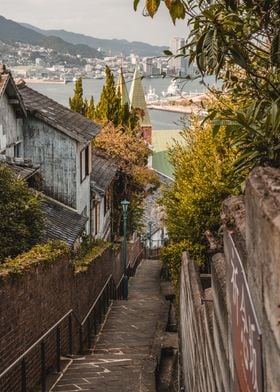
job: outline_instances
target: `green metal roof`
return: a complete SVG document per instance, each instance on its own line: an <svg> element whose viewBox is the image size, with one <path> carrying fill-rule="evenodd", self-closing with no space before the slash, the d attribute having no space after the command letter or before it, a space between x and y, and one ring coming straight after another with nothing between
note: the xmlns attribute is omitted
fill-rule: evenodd
<svg viewBox="0 0 280 392"><path fill-rule="evenodd" d="M129 98L127 89L125 81L122 70L122 68L120 68L119 73L118 79L116 85L116 90L117 92L120 91L122 103L124 106L127 102L129 105Z"/></svg>
<svg viewBox="0 0 280 392"><path fill-rule="evenodd" d="M141 126L151 126L151 123L149 114L146 103L143 86L142 84L140 72L138 68L136 68L134 74L132 83L129 96L130 100L130 103L131 107L136 108L142 109L144 111L144 115L140 122Z"/></svg>

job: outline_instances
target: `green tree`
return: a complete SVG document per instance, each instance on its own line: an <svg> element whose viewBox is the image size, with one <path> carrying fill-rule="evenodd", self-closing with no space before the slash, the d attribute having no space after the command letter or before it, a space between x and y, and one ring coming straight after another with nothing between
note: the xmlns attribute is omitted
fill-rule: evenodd
<svg viewBox="0 0 280 392"><path fill-rule="evenodd" d="M69 98L69 105L72 110L79 113L83 115L85 115L86 107L86 105L83 98L83 93L82 78L80 78L75 82L74 94L72 98Z"/></svg>
<svg viewBox="0 0 280 392"><path fill-rule="evenodd" d="M161 4L165 4L174 23L178 19L187 18L190 28L190 32L186 45L181 52L174 55L187 56L190 62L197 64L202 75L213 74L224 81L222 91L222 95L226 94L231 97L232 103L239 103L239 109L223 106L218 109L210 110L210 117L215 124L214 132L222 125L226 126L228 133L241 154L235 166L239 171L245 167L250 169L257 165L271 164L280 167L280 4L278 0L261 1L257 0L187 0L164 1L156 0L145 0L145 5L148 13L153 17ZM134 0L134 8L136 9L140 1ZM219 100L221 91L215 94Z"/></svg>
<svg viewBox="0 0 280 392"><path fill-rule="evenodd" d="M115 185L116 187L114 195L115 210L114 222L116 227L120 228L121 211L119 210L121 201L125 198L129 200L130 204L129 213L129 225L128 230L132 232L140 229L142 225L143 207L143 201L146 196L159 186L158 178L155 172L147 167L147 163L148 157L151 152L148 147L143 138L132 132L127 132L123 127L114 127L112 123L108 123L101 131L94 141L94 145L105 152L116 160L120 169L119 178Z"/></svg>
<svg viewBox="0 0 280 392"><path fill-rule="evenodd" d="M239 154L236 148L233 148L224 128L214 137L213 132L213 127L210 120L206 121L202 125L200 120L194 117L190 126L182 130L183 142L176 142L169 152L170 160L174 167L174 183L163 191L161 202L166 211L166 223L171 242L170 246L163 250L162 256L164 261L169 267L175 282L177 281L182 249L187 250L199 266L208 262L208 244L206 232L210 233L217 240L217 244L221 245L221 238L217 235L220 225L220 210L222 201L230 195L240 193L240 175L233 171L233 166ZM242 179L247 172L241 172Z"/></svg>
<svg viewBox="0 0 280 392"><path fill-rule="evenodd" d="M121 100L120 90L116 91L114 76L112 72L108 66L106 66L106 81L102 91L99 103L96 105L95 114L95 120L100 122L104 124L111 122L116 127L125 127L129 131L133 131L138 129L139 125L139 111L133 108L131 110L128 103L122 104L122 98Z"/></svg>
<svg viewBox="0 0 280 392"><path fill-rule="evenodd" d="M43 217L38 194L28 188L24 180L17 178L9 168L3 164L0 164L0 236L1 240L0 255L0 262L9 256L13 257L27 250L40 241L43 227Z"/></svg>
<svg viewBox="0 0 280 392"><path fill-rule="evenodd" d="M114 80L114 76L109 67L106 64L105 74L106 72L106 81L103 87L99 103L97 104L95 112L95 119L103 123L112 122L116 126L121 125L121 99L120 94L116 93L116 89Z"/></svg>
<svg viewBox="0 0 280 392"><path fill-rule="evenodd" d="M86 106L86 109L85 116L90 119L93 120L95 119L95 108L93 96L92 95L89 102Z"/></svg>

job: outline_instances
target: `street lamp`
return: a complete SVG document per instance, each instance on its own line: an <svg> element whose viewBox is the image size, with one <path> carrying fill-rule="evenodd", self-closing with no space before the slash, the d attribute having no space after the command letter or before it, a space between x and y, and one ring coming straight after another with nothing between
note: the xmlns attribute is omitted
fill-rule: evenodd
<svg viewBox="0 0 280 392"><path fill-rule="evenodd" d="M128 207L129 203L127 200L123 200L121 203L122 207L123 217L123 222L124 242L124 254L123 258L124 266L123 264L124 276L124 299L126 299L127 301L128 295L128 285L127 266L127 227Z"/></svg>
<svg viewBox="0 0 280 392"><path fill-rule="evenodd" d="M149 247L151 250L152 246L152 228L153 222L151 219L148 223L149 229L149 235L148 233L149 239Z"/></svg>

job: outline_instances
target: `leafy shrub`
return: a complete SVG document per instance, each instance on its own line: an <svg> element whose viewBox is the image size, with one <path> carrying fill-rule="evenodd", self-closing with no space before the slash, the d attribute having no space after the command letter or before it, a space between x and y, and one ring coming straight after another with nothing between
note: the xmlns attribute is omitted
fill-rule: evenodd
<svg viewBox="0 0 280 392"><path fill-rule="evenodd" d="M69 249L66 243L59 241L50 241L45 244L40 244L35 246L27 252L21 254L14 258L10 257L6 258L2 264L0 264L0 275L20 275L34 267L40 264L48 265L57 261L60 256L69 254Z"/></svg>
<svg viewBox="0 0 280 392"><path fill-rule="evenodd" d="M198 118L193 118L191 126L182 131L184 143L175 143L169 152L171 161L174 167L175 180L172 186L163 190L163 195L161 202L166 209L167 217L166 222L170 238L175 245L163 251L165 263L169 264L174 281L177 281L181 258L180 251L184 249L189 251L190 255L198 265L203 264L208 258L206 253L208 244L205 235L205 230L210 230L214 235L218 232L220 225L220 209L222 201L228 196L239 192L240 177L234 173L233 166L238 154L232 146L223 128L214 138L212 125L209 120L202 125ZM175 252L174 258L171 251Z"/></svg>
<svg viewBox="0 0 280 392"><path fill-rule="evenodd" d="M178 243L172 244L162 248L161 251L160 257L166 267L171 275L172 281L175 287L178 287L181 266L182 254L183 252L188 251L195 260L200 264L204 262L204 257L203 259L205 248L202 244L194 244L188 240L184 240Z"/></svg>
<svg viewBox="0 0 280 392"><path fill-rule="evenodd" d="M90 264L108 248L112 245L110 243L100 239L95 239L89 235L83 238L83 241L78 251L74 257L73 261L75 265L76 270L78 271L86 269Z"/></svg>
<svg viewBox="0 0 280 392"><path fill-rule="evenodd" d="M1 240L0 255L0 262L9 256L14 257L30 248L40 241L43 227L43 216L40 204L39 194L28 188L24 180L18 178L14 174L6 165L0 163L0 236Z"/></svg>

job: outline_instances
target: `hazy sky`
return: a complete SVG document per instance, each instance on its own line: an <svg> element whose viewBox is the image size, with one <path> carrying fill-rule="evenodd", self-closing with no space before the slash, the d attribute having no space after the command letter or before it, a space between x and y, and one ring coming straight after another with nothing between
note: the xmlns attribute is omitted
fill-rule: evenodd
<svg viewBox="0 0 280 392"><path fill-rule="evenodd" d="M171 38L175 36L186 37L186 21L181 21L174 27L164 4L161 5L161 10L153 19L142 16L142 12L144 0L140 1L139 8L136 14L133 9L133 0L21 0L0 0L0 14L7 18L20 22L28 23L44 29L62 29L93 36L99 38L111 38L126 39L130 41L136 40L159 45L165 45L169 46Z"/></svg>

